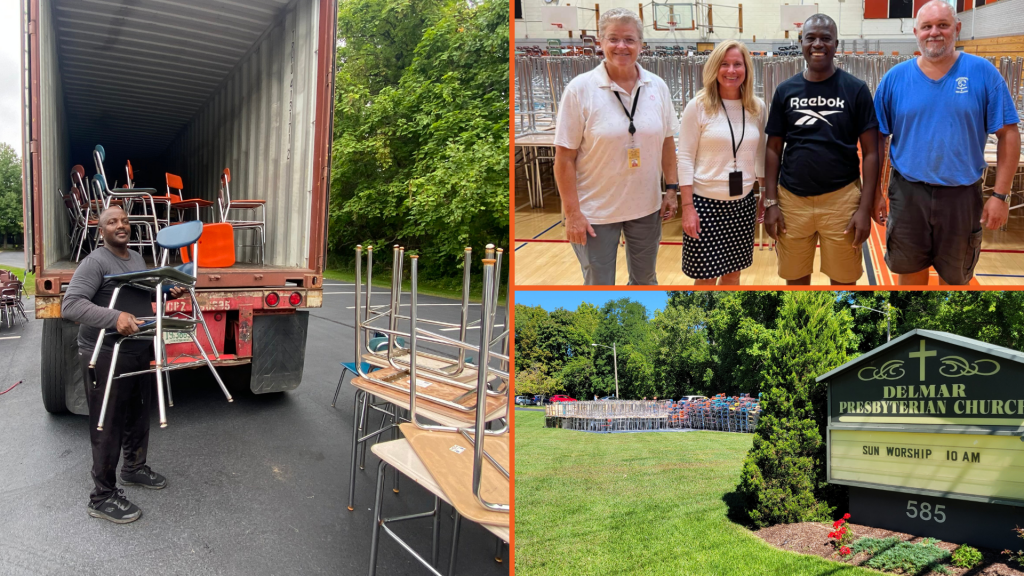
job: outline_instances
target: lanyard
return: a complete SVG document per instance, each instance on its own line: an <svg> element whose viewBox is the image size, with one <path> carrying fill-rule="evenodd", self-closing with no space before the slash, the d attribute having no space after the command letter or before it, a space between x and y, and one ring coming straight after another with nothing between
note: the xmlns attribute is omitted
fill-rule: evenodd
<svg viewBox="0 0 1024 576"><path fill-rule="evenodd" d="M628 118L630 123L629 126L629 132L631 139L636 130L633 122L636 109L639 99L640 90L643 86L641 85L637 87L636 95L634 98L631 111L627 111L625 106L618 92L614 92Z"/></svg>
<svg viewBox="0 0 1024 576"><path fill-rule="evenodd" d="M737 169L737 153L742 143L745 136L745 109L741 104L742 116L742 129L739 144L735 143L734 133L731 125L731 121L729 118L723 101L723 111L726 115L727 123L729 127L732 144L732 148L734 160L734 169Z"/></svg>

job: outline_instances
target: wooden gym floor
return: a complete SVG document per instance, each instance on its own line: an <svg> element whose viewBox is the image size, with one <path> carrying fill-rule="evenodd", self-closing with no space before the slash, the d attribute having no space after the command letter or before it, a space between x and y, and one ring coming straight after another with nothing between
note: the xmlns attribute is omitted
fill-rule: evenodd
<svg viewBox="0 0 1024 576"><path fill-rule="evenodd" d="M582 272L560 222L560 202L552 184L545 183L545 190L553 190L544 197L545 208L531 209L524 186L518 174L514 219L515 280L517 285L582 285ZM1006 231L985 231L982 251L971 286L1011 286L1024 285L1024 209L1012 211ZM681 266L683 232L679 216L664 223L657 269L659 284L665 286L685 286L693 284L693 280L682 273ZM765 244L755 246L753 265L741 273L741 285L758 286L786 285L777 274L777 259L769 237L758 230L755 240ZM889 271L884 262L884 229L873 223L873 233L864 246L864 273L857 285L892 286L897 285L897 276ZM624 285L628 280L624 247L620 245L615 284ZM829 283L828 277L818 272L820 253L815 259L812 285L824 285ZM929 284L938 285L938 276L932 271Z"/></svg>

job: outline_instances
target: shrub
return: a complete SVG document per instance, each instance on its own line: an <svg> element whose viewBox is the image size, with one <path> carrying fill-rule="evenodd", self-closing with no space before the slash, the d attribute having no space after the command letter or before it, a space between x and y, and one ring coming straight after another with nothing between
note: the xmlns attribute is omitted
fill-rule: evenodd
<svg viewBox="0 0 1024 576"><path fill-rule="evenodd" d="M841 488L828 484L825 475L826 388L824 383L816 382L818 376L846 362L853 348L852 321L847 309L836 310L833 294L824 292L790 292L785 295L763 374L762 414L754 435L753 445L744 463L738 492L743 499L746 512L755 526L762 527L774 524L804 521L828 521L836 505L846 497Z"/></svg>
<svg viewBox="0 0 1024 576"><path fill-rule="evenodd" d="M1009 561L1015 561L1019 564L1024 565L1024 550L1020 550L1016 553L1015 553L1008 549L1007 549L1002 552L1002 554L1010 556ZM1024 539L1024 529L1017 527L1014 530L1020 538Z"/></svg>
<svg viewBox="0 0 1024 576"><path fill-rule="evenodd" d="M935 545L938 540L932 539L925 539L918 543L901 542L898 537L891 537L883 539L864 537L855 542L851 548L856 552L866 551L875 555L863 565L882 571L893 572L898 570L905 574L921 574L933 569L938 570L942 563L948 562L951 556L950 552Z"/></svg>
<svg viewBox="0 0 1024 576"><path fill-rule="evenodd" d="M981 563L983 558L981 553L977 549L964 544L956 549L952 555L952 564L957 567L970 569Z"/></svg>

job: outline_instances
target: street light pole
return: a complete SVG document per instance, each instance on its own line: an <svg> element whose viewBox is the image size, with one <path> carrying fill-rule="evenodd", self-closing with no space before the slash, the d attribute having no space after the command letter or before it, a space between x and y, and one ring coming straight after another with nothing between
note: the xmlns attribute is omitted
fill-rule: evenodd
<svg viewBox="0 0 1024 576"><path fill-rule="evenodd" d="M613 341L613 346L609 347L608 346L595 343L592 343L592 346L596 347L601 346L599 347L611 348L613 351L613 363L615 382L615 396L617 401L619 398L619 390L617 372L617 348L616 350L617 343Z"/></svg>
<svg viewBox="0 0 1024 576"><path fill-rule="evenodd" d="M886 303L886 311L883 311L868 307L855 304L851 305L851 308L855 309L858 308L862 308L870 310L879 313L884 314L886 318L887 326L887 342L891 341L890 318L890 307L887 301Z"/></svg>
<svg viewBox="0 0 1024 576"><path fill-rule="evenodd" d="M617 357L616 344L614 341L612 346L613 352L613 362L614 370L615 386L616 400L620 399L619 398L619 393L617 373Z"/></svg>

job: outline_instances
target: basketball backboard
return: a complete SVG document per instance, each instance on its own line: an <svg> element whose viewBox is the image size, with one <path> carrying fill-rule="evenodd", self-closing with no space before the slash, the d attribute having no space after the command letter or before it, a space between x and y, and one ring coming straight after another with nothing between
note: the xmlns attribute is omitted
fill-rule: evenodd
<svg viewBox="0 0 1024 576"><path fill-rule="evenodd" d="M654 14L654 29L658 31L680 31L695 30L694 4L688 3L668 3L664 4L656 3L652 3Z"/></svg>
<svg viewBox="0 0 1024 576"><path fill-rule="evenodd" d="M786 31L797 31L807 18L819 12L818 4L809 4L807 5L781 5L781 30Z"/></svg>
<svg viewBox="0 0 1024 576"><path fill-rule="evenodd" d="M540 6L540 23L543 30L548 31L553 31L568 32L578 29L577 11L577 7L573 6Z"/></svg>

